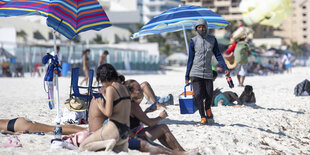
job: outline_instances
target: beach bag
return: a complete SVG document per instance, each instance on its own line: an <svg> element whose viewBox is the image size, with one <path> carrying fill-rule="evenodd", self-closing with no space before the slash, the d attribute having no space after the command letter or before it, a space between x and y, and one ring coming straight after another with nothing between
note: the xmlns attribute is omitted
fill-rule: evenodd
<svg viewBox="0 0 310 155"><path fill-rule="evenodd" d="M180 113L183 114L192 114L196 112L197 110L197 106L194 100L194 94L192 90L192 86L190 83L189 85L185 85L184 88L184 92L183 92L179 95L179 99ZM190 91L186 91L186 87L189 86L190 86Z"/></svg>
<svg viewBox="0 0 310 155"><path fill-rule="evenodd" d="M90 136L91 133L88 131L79 131L81 132L77 132L76 134L70 136L64 137L64 141L65 140L70 143L77 147L79 147L80 144L89 136Z"/></svg>
<svg viewBox="0 0 310 155"><path fill-rule="evenodd" d="M248 44L244 41L240 41L240 43L239 41L234 51L234 57L237 63L243 65L247 63L248 63L248 54L249 48Z"/></svg>

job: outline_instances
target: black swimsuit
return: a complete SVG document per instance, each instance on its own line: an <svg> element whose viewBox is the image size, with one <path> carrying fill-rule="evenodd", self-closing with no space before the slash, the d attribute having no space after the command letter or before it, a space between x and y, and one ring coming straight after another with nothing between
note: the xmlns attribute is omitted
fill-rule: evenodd
<svg viewBox="0 0 310 155"><path fill-rule="evenodd" d="M119 133L121 139L126 139L129 135L130 128L125 124L119 122L115 120L110 119L110 121L111 121L117 126ZM117 105L120 101L130 99L130 96L122 97L121 98L120 94L114 86L112 86L116 91L118 94L120 98L114 101L113 102L113 107Z"/></svg>
<svg viewBox="0 0 310 155"><path fill-rule="evenodd" d="M9 120L7 127L7 130L13 132L15 132L14 127L15 123L18 118L13 119Z"/></svg>

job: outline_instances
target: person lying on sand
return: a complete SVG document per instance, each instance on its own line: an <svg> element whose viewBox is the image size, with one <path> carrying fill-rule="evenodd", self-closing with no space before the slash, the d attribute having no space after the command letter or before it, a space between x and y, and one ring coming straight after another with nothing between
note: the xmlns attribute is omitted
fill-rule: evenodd
<svg viewBox="0 0 310 155"><path fill-rule="evenodd" d="M243 104L242 103L238 97L239 96L235 93L231 91L229 91L221 92L220 89L216 88L218 89L214 90L213 95L214 93L212 101L214 107L215 106L220 106L218 105L229 106L239 107ZM233 102L235 102L236 100L238 104L234 104Z"/></svg>
<svg viewBox="0 0 310 155"><path fill-rule="evenodd" d="M129 128L130 123L129 119L131 107L131 103L130 96L128 90L125 86L118 82L118 75L115 69L112 65L108 64L103 64L98 67L96 73L97 81L101 82L102 86L106 88L104 94L102 94L105 100L104 102L102 98L91 103L89 111L89 125L90 129L94 128L94 123L96 123L95 126L101 125L101 127L93 133L82 142L80 146L81 151L87 150L92 151L97 151L103 149L107 151L118 150L128 152L128 138L130 129ZM102 123L106 118L110 118L106 125L102 126Z"/></svg>
<svg viewBox="0 0 310 155"><path fill-rule="evenodd" d="M146 100L147 100L147 104L152 104L145 110L148 111L153 111L162 107L166 109L166 106L169 105L173 105L174 103L173 97L172 94L167 95L169 96L160 97L155 95L154 91L149 83L150 82L145 81L140 84L141 91L142 91L144 96L139 96L139 99L135 100L140 104L145 96ZM119 81L122 83L126 82L125 81L125 76L119 74Z"/></svg>
<svg viewBox="0 0 310 155"><path fill-rule="evenodd" d="M38 133L41 132L46 133L55 131L54 130L55 126L53 126L36 122L35 122L23 117L17 117L19 118L9 119L0 119L0 127L1 133L12 134L34 133ZM62 134L65 135L73 134L84 130L87 130L87 128L82 127L74 125L62 125Z"/></svg>

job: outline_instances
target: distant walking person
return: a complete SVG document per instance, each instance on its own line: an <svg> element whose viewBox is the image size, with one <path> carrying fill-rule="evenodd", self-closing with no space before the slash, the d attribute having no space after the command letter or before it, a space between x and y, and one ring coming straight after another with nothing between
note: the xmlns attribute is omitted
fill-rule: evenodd
<svg viewBox="0 0 310 155"><path fill-rule="evenodd" d="M246 33L240 37L238 42L234 51L234 56L237 63L236 69L237 77L239 84L238 86L240 87L244 87L244 83L245 77L247 73L247 69L248 57L250 52L249 50L249 46L246 42L245 40L246 38Z"/></svg>
<svg viewBox="0 0 310 155"><path fill-rule="evenodd" d="M287 71L287 73L291 73L292 72L291 69L291 61L292 57L290 53L289 54L288 52L284 54L282 58L283 68L283 69Z"/></svg>
<svg viewBox="0 0 310 155"><path fill-rule="evenodd" d="M189 80L191 81L193 88L195 101L198 106L199 111L201 118L200 124L211 124L214 122L213 117L211 110L211 105L213 94L213 74L211 62L212 55L216 55L215 56L220 65L225 71L225 75L229 76L229 71L219 50L217 41L215 37L207 34L208 25L205 20L202 18L197 21L195 28L198 34L193 38L191 39L189 47L189 53L186 73L185 78L185 84L189 84ZM202 103L205 98L205 105Z"/></svg>
<svg viewBox="0 0 310 155"><path fill-rule="evenodd" d="M81 86L85 81L87 86L88 84L89 74L89 70L90 66L89 66L90 64L88 56L90 53L90 49L87 49L83 51L82 59L83 67L83 71L85 75L85 77L80 83Z"/></svg>
<svg viewBox="0 0 310 155"><path fill-rule="evenodd" d="M99 57L98 66L103 65L101 64L106 64L107 62L107 57L109 54L109 53L106 49L103 54Z"/></svg>

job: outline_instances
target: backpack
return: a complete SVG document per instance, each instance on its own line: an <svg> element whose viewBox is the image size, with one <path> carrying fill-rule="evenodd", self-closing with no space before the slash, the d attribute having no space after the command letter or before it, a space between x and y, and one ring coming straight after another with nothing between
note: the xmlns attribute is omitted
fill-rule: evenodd
<svg viewBox="0 0 310 155"><path fill-rule="evenodd" d="M242 41L240 43L239 41L234 51L234 56L237 63L243 65L247 63L248 61L248 56L249 46L246 42Z"/></svg>
<svg viewBox="0 0 310 155"><path fill-rule="evenodd" d="M305 80L295 86L294 91L295 96L301 96L303 92L308 92L306 93L310 94L310 81L306 79Z"/></svg>

